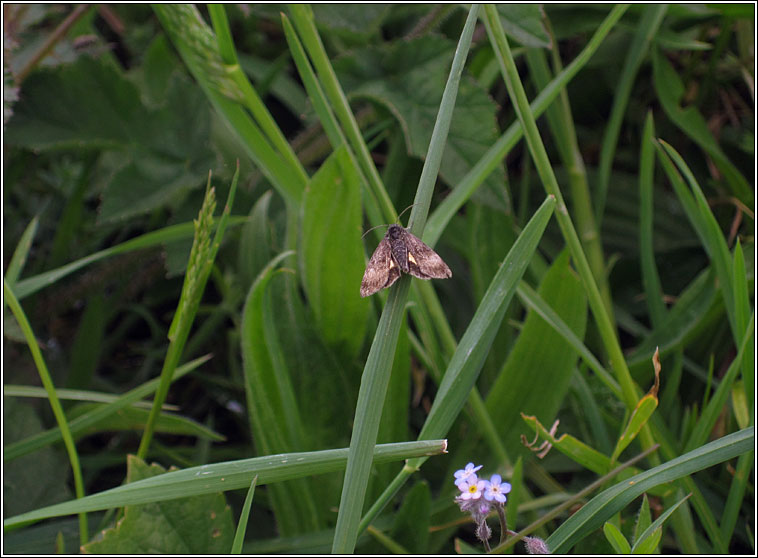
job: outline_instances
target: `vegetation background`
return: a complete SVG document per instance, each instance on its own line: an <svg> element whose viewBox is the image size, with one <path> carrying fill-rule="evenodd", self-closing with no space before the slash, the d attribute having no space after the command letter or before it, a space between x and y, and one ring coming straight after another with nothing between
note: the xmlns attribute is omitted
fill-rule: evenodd
<svg viewBox="0 0 758 558"><path fill-rule="evenodd" d="M453 472L472 461L510 481L508 528L543 539L557 552L754 553L755 8L753 3L704 5L507 5L467 8L457 4L149 6L4 4L3 325L3 504L5 553L116 552L465 552L480 548L471 520L454 505ZM365 300L357 296L363 269L385 229L360 236L414 203L408 225L448 262L454 277L430 283L407 279ZM658 382L651 357L658 346L662 368ZM554 445L545 457L534 452L544 440ZM271 460L266 455L300 452L298 457ZM616 467L642 453L645 457L620 471ZM524 548L512 537L500 550Z"/></svg>

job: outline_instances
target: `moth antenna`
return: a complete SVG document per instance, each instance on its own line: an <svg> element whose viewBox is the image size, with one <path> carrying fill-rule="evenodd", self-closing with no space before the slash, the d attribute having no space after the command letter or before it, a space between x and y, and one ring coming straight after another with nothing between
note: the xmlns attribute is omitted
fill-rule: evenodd
<svg viewBox="0 0 758 558"><path fill-rule="evenodd" d="M398 216L398 223L399 221L401 216L407 211L416 205L419 205L419 203L414 203L404 209Z"/></svg>
<svg viewBox="0 0 758 558"><path fill-rule="evenodd" d="M371 228L364 232L364 233L361 238L362 239L371 231L381 227L387 226L389 225L383 224Z"/></svg>
<svg viewBox="0 0 758 558"><path fill-rule="evenodd" d="M370 232L380 227L387 226L389 226L385 224L381 224L383 225L378 225L369 229L365 231L361 238L363 238ZM416 204L412 204L404 209L398 216L398 222L400 218L408 209L409 209L416 205L418 205L418 203L414 203Z"/></svg>

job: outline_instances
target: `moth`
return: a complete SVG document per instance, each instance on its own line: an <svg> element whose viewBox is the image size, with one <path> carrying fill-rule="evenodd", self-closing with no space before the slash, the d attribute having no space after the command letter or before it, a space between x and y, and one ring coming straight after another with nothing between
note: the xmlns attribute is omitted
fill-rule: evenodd
<svg viewBox="0 0 758 558"><path fill-rule="evenodd" d="M406 229L399 225L392 224L372 255L368 263L361 283L360 292L361 297L367 297L384 288L391 286L401 275L401 271L421 279L442 279L452 277L452 272L438 254Z"/></svg>

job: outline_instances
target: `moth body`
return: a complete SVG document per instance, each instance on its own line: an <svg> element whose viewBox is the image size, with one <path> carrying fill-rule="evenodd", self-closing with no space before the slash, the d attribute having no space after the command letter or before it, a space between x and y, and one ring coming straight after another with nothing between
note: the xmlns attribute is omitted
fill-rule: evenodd
<svg viewBox="0 0 758 558"><path fill-rule="evenodd" d="M384 237L377 247L368 263L361 284L360 293L362 297L369 296L382 289L390 286L401 276L401 271L422 279L441 278L448 278L452 276L452 272L438 254L419 239L400 225L391 224Z"/></svg>

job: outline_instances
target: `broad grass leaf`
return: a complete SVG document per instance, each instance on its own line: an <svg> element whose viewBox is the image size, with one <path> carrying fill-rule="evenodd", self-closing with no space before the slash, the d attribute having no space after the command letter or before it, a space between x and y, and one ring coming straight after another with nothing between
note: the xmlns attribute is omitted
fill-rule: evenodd
<svg viewBox="0 0 758 558"><path fill-rule="evenodd" d="M321 336L329 344L342 350L347 357L354 357L362 345L369 309L369 301L361 298L359 292L365 261L360 235L361 225L361 194L360 179L345 149L341 148L330 157L313 177L306 189L303 206L300 259L303 284Z"/></svg>
<svg viewBox="0 0 758 558"><path fill-rule="evenodd" d="M507 360L486 399L487 408L509 451L516 451L519 447L519 432L529 434L521 424L520 411L535 416L544 423L552 422L566 395L571 375L576 364L577 354L565 340L535 312L530 312ZM564 251L547 272L538 291L543 300L550 305L579 338L583 339L586 325L587 303L581 283L569 265L568 251Z"/></svg>
<svg viewBox="0 0 758 558"><path fill-rule="evenodd" d="M269 220L268 213L273 191L269 190L258 199L250 211L248 218L242 228L237 259L237 269L240 275L242 285L246 289L250 286L260 272L270 260L272 255L272 227Z"/></svg>
<svg viewBox="0 0 758 558"><path fill-rule="evenodd" d="M125 506L123 518L114 527L104 530L98 539L81 547L85 554L220 554L229 552L235 531L230 507L226 503L224 493L210 494L147 504ZM128 456L127 461L127 483L163 474L167 471L157 464L149 465L135 456Z"/></svg>
<svg viewBox="0 0 758 558"><path fill-rule="evenodd" d="M424 554L428 552L427 547L429 536L431 505L431 493L428 483L422 481L415 484L407 493L400 507L394 516L394 521L390 536L412 554Z"/></svg>

